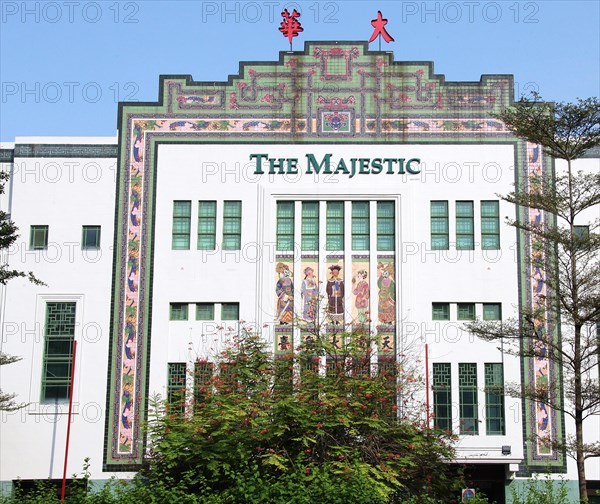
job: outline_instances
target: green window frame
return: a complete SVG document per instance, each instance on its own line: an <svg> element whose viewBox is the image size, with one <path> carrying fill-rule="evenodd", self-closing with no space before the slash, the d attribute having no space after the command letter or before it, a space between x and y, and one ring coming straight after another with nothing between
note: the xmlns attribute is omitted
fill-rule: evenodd
<svg viewBox="0 0 600 504"><path fill-rule="evenodd" d="M214 365L212 362L204 361L196 361L194 364L194 406L197 407L204 402L211 387L211 383L214 373Z"/></svg>
<svg viewBox="0 0 600 504"><path fill-rule="evenodd" d="M458 372L459 370L459 391L460 435L477 435L479 431L478 423L477 376L477 363L459 363Z"/></svg>
<svg viewBox="0 0 600 504"><path fill-rule="evenodd" d="M434 425L436 428L443 429L447 431L452 431L452 411L451 388L451 363L432 363L433 379L433 394L434 416Z"/></svg>
<svg viewBox="0 0 600 504"><path fill-rule="evenodd" d="M241 250L241 230L242 202L240 201L224 201L223 214L223 241L222 250Z"/></svg>
<svg viewBox="0 0 600 504"><path fill-rule="evenodd" d="M46 250L48 247L48 237L49 225L32 225L30 228L30 250Z"/></svg>
<svg viewBox="0 0 600 504"><path fill-rule="evenodd" d="M395 251L395 202L391 201L377 201L377 250L382 251Z"/></svg>
<svg viewBox="0 0 600 504"><path fill-rule="evenodd" d="M295 209L295 205L293 201L277 201L277 217L276 240L276 250L281 251L294 251L294 231Z"/></svg>
<svg viewBox="0 0 600 504"><path fill-rule="evenodd" d="M221 320L239 321L239 303L221 303Z"/></svg>
<svg viewBox="0 0 600 504"><path fill-rule="evenodd" d="M185 362L177 362L175 363L168 363L167 401L171 412L176 412L183 413L185 409L186 395L186 382L187 374Z"/></svg>
<svg viewBox="0 0 600 504"><path fill-rule="evenodd" d="M481 245L483 250L500 250L500 227L499 206L499 202L490 200L491 201L481 201Z"/></svg>
<svg viewBox="0 0 600 504"><path fill-rule="evenodd" d="M431 242L431 250L449 250L449 218L448 201L434 200L436 201L430 201L430 220Z"/></svg>
<svg viewBox="0 0 600 504"><path fill-rule="evenodd" d="M196 320L214 320L214 307L215 309L214 303L196 303Z"/></svg>
<svg viewBox="0 0 600 504"><path fill-rule="evenodd" d="M450 303L432 303L432 320L446 321L450 320Z"/></svg>
<svg viewBox="0 0 600 504"><path fill-rule="evenodd" d="M501 303L483 303L483 320L490 321L498 321L502 319Z"/></svg>
<svg viewBox="0 0 600 504"><path fill-rule="evenodd" d="M352 201L352 223L351 227L352 233L352 249L356 251L366 251L370 250L370 205L369 201Z"/></svg>
<svg viewBox="0 0 600 504"><path fill-rule="evenodd" d="M301 235L301 251L318 251L319 247L319 202L302 202L302 212Z"/></svg>
<svg viewBox="0 0 600 504"><path fill-rule="evenodd" d="M456 250L474 250L474 205L473 201L456 201Z"/></svg>
<svg viewBox="0 0 600 504"><path fill-rule="evenodd" d="M96 250L100 249L100 245L101 243L100 239L101 233L101 226L95 225L87 225L82 227L82 250Z"/></svg>
<svg viewBox="0 0 600 504"><path fill-rule="evenodd" d="M486 435L505 435L505 417L504 394L504 386L503 367L502 363L484 363L485 387L486 415Z"/></svg>
<svg viewBox="0 0 600 504"><path fill-rule="evenodd" d="M197 248L199 250L216 250L216 201L198 201L198 225Z"/></svg>
<svg viewBox="0 0 600 504"><path fill-rule="evenodd" d="M326 251L344 251L344 201L328 201L326 204Z"/></svg>
<svg viewBox="0 0 600 504"><path fill-rule="evenodd" d="M475 320L476 316L475 303L457 303L457 320Z"/></svg>
<svg viewBox="0 0 600 504"><path fill-rule="evenodd" d="M190 250L191 211L191 201L173 201L173 215L172 238L172 250Z"/></svg>
<svg viewBox="0 0 600 504"><path fill-rule="evenodd" d="M76 302L47 302L44 332L44 347L41 394L41 402L68 400L71 381L73 350L76 320Z"/></svg>
<svg viewBox="0 0 600 504"><path fill-rule="evenodd" d="M170 303L170 321L181 321L188 320L188 303Z"/></svg>

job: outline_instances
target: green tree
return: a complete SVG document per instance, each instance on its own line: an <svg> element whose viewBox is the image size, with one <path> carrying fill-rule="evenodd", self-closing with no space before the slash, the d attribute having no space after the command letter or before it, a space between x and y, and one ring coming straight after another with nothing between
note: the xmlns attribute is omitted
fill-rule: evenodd
<svg viewBox="0 0 600 504"><path fill-rule="evenodd" d="M244 332L219 358L219 375L211 374L208 362L200 364L193 401L182 386L180 398L172 394L170 403L155 402L149 425L149 458L140 476L151 487L165 482L208 500L219 497L224 502L313 503L374 503L405 502L412 498L417 502L429 502L457 493L459 484L448 461L453 459L452 438L448 433L430 429L418 422L399 418L397 404L398 387L407 378L396 367L387 367L373 377L369 371L372 345L368 337L338 333L338 341L325 341L317 335L296 353L276 359L266 350L261 336ZM327 373L320 369L323 357L328 360Z"/></svg>
<svg viewBox="0 0 600 504"><path fill-rule="evenodd" d="M0 210L0 284L6 285L8 281L14 278L23 277L27 278L33 283L37 285L44 285L43 282L36 278L32 272L24 272L19 270L11 269L6 260L9 247L19 238L18 229L7 213ZM18 404L13 400L17 395L10 393L6 393L0 390L0 411L12 411L26 405L24 404ZM0 352L0 366L10 364L20 360L20 358ZM6 172L0 172L0 194L4 194L4 186L10 175Z"/></svg>
<svg viewBox="0 0 600 504"><path fill-rule="evenodd" d="M526 266L546 270L545 284L552 296L540 297L550 317L556 321L560 329L559 338L545 332L546 322L543 310L524 309L520 314L520 319L501 323L476 322L469 325L469 330L485 340L507 342L512 353L519 356L551 359L562 371L562 376L549 376L546 385L535 387L518 384L509 388L511 395L542 403L573 418L576 435L554 446L576 459L581 502L587 502L585 463L586 458L600 456L600 444L597 439L584 440L583 425L585 419L600 412L600 393L597 368L599 344L596 325L600 319L600 240L598 220L585 221L585 212L600 205L600 173L574 172L572 162L600 144L600 101L596 98L581 99L574 103L546 103L537 94L531 99L524 98L497 116L516 136L541 146L549 156L567 161L567 170L548 180L539 177L531 180L529 191L520 188L501 198L521 208L518 219L509 223L530 237L534 252L537 247L552 251L551 263L537 264L535 256ZM547 218L539 223L524 218L529 209L539 209ZM561 379L564 386L564 402L560 395Z"/></svg>

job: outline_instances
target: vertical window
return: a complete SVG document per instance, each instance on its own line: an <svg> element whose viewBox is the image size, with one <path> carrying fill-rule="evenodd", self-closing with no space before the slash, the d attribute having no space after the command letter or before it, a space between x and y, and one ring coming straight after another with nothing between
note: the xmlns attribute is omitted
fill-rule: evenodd
<svg viewBox="0 0 600 504"><path fill-rule="evenodd" d="M457 303L457 320L475 320L475 303Z"/></svg>
<svg viewBox="0 0 600 504"><path fill-rule="evenodd" d="M434 424L436 428L443 429L448 431L452 431L452 412L451 389L451 365L448 363L433 363L433 392L434 414Z"/></svg>
<svg viewBox="0 0 600 504"><path fill-rule="evenodd" d="M214 303L196 303L196 320L214 320Z"/></svg>
<svg viewBox="0 0 600 504"><path fill-rule="evenodd" d="M486 431L487 435L505 435L504 407L503 369L501 363L485 363L485 383L486 417Z"/></svg>
<svg viewBox="0 0 600 504"><path fill-rule="evenodd" d="M30 250L43 250L47 249L48 245L48 225L32 225L30 229Z"/></svg>
<svg viewBox="0 0 600 504"><path fill-rule="evenodd" d="M474 207L472 201L456 201L456 250L474 250L474 215L473 217Z"/></svg>
<svg viewBox="0 0 600 504"><path fill-rule="evenodd" d="M241 250L241 201L225 201L223 215L224 219L223 224L223 250Z"/></svg>
<svg viewBox="0 0 600 504"><path fill-rule="evenodd" d="M277 202L277 238L276 249L280 251L293 251L294 247L294 202L282 201Z"/></svg>
<svg viewBox="0 0 600 504"><path fill-rule="evenodd" d="M82 231L82 250L100 249L100 236L101 226L83 226Z"/></svg>
<svg viewBox="0 0 600 504"><path fill-rule="evenodd" d="M340 201L332 201L327 203L326 212L326 251L344 251L344 202Z"/></svg>
<svg viewBox="0 0 600 504"><path fill-rule="evenodd" d="M188 304L184 303L170 303L170 320L188 320Z"/></svg>
<svg viewBox="0 0 600 504"><path fill-rule="evenodd" d="M72 302L54 302L46 304L45 336L45 341L43 363L41 401L68 399L70 386L73 345L75 332L75 325L76 303Z"/></svg>
<svg viewBox="0 0 600 504"><path fill-rule="evenodd" d="M190 246L191 209L191 201L173 201L173 218L172 241L172 250L189 250Z"/></svg>
<svg viewBox="0 0 600 504"><path fill-rule="evenodd" d="M393 201L379 201L377 204L377 249L380 251L391 251L395 250L395 205Z"/></svg>
<svg viewBox="0 0 600 504"><path fill-rule="evenodd" d="M430 224L431 230L431 246L432 250L449 250L449 228L448 205L448 201L431 201L430 204L431 220Z"/></svg>
<svg viewBox="0 0 600 504"><path fill-rule="evenodd" d="M301 247L302 251L317 251L319 248L319 202L302 202L302 224Z"/></svg>
<svg viewBox="0 0 600 504"><path fill-rule="evenodd" d="M459 363L459 398L460 420L460 434L465 435L478 435L478 430L477 380L477 365L474 363Z"/></svg>
<svg viewBox="0 0 600 504"><path fill-rule="evenodd" d="M450 307L449 303L432 303L432 320L450 320Z"/></svg>
<svg viewBox="0 0 600 504"><path fill-rule="evenodd" d="M221 320L235 320L235 321L239 320L239 303L222 303L221 308Z"/></svg>
<svg viewBox="0 0 600 504"><path fill-rule="evenodd" d="M197 250L215 250L216 246L216 201L199 201L198 218L198 227Z"/></svg>
<svg viewBox="0 0 600 504"><path fill-rule="evenodd" d="M197 407L204 402L211 387L211 381L214 371L213 363L205 361L197 361L194 366L194 405Z"/></svg>
<svg viewBox="0 0 600 504"><path fill-rule="evenodd" d="M487 321L496 320L501 320L502 316L501 311L501 303L483 303L483 320L489 320Z"/></svg>
<svg viewBox="0 0 600 504"><path fill-rule="evenodd" d="M369 216L369 201L363 202L352 202L352 250L363 251L369 250L370 229Z"/></svg>
<svg viewBox="0 0 600 504"><path fill-rule="evenodd" d="M180 362L178 363L168 363L168 375L167 400L170 406L170 410L173 412L178 412L182 413L184 411L185 403L186 371L186 363Z"/></svg>
<svg viewBox="0 0 600 504"><path fill-rule="evenodd" d="M499 201L481 201L481 225L482 249L485 250L500 249L500 232L499 209Z"/></svg>

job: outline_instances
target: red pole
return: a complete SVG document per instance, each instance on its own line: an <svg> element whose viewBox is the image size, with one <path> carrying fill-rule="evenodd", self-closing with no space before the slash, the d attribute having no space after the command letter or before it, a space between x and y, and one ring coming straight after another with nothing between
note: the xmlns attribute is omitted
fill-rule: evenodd
<svg viewBox="0 0 600 504"><path fill-rule="evenodd" d="M428 344L425 344L425 372L426 394L426 424L428 429L430 426L430 407L429 396L430 392L429 387L429 367L428 348Z"/></svg>
<svg viewBox="0 0 600 504"><path fill-rule="evenodd" d="M71 378L69 400L68 425L67 430L65 451L64 464L62 484L61 493L61 501L64 501L65 496L67 467L69 446L70 434L72 412L73 396L74 384L75 368L76 356L77 342L78 341L74 340L73 345L73 355L71 371Z"/></svg>

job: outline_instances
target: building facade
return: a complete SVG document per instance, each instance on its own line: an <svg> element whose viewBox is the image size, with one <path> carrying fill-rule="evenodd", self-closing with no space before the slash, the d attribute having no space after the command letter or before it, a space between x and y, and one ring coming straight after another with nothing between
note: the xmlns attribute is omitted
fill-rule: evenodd
<svg viewBox="0 0 600 504"><path fill-rule="evenodd" d="M281 53L279 61L242 63L239 74L222 83L194 82L190 76L161 76L157 103L120 103L117 138L20 138L0 149L0 163L12 175L2 205L19 227L22 238L6 254L11 267L32 271L48 285L39 287L19 278L2 287L2 351L24 359L1 369L3 389L14 391L27 407L2 414L1 481L7 490L15 479L61 478L67 422L68 384L75 373L74 407L68 475L79 471L84 457L91 457L92 480L131 476L141 462L146 444L141 428L152 395L165 396L191 378L198 361L212 361L242 326L259 329L279 357L310 337L306 327L325 312L324 329L333 339L341 327L367 327L379 337L372 370L411 354L431 383L422 395L429 397L431 422L457 433L457 462L471 467L475 483L489 494L504 500L507 488L547 468L575 483L576 473L571 460L542 440L562 440L571 428L563 415L543 403L533 404L489 391L507 382L538 383L561 372L550 359L520 359L465 332L463 322L475 319L500 320L518 316L520 307L544 309L543 300L552 297L544 281L552 253L504 224L505 218L547 219L542 213L521 212L497 197L517 187L527 190L562 167L536 146L515 138L493 115L513 102L513 80L511 75L484 75L479 82L448 82L427 62L394 62L391 53L369 51L365 42L308 42L303 51ZM581 169L600 170L598 154L577 162ZM600 481L600 463L589 461L589 481ZM557 322L546 316L547 332L559 338ZM585 424L591 435L600 429L597 416ZM71 369L73 340L78 342L75 369ZM538 268L527 267L531 254L537 254Z"/></svg>

